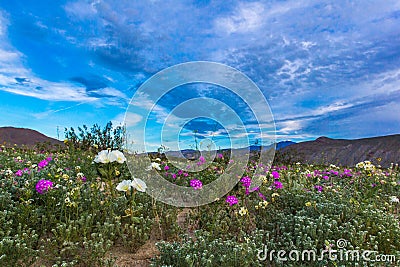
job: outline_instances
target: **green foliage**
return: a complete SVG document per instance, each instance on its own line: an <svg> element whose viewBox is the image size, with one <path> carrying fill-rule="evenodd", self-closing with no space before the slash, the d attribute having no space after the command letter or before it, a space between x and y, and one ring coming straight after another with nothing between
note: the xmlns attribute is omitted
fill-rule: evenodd
<svg viewBox="0 0 400 267"><path fill-rule="evenodd" d="M75 149L86 150L92 149L99 150L111 149L112 150L122 150L125 140L126 129L125 126L121 126L113 127L112 122L108 122L102 130L98 124L94 124L90 129L85 125L77 128L79 132L76 132L74 128L71 127L70 129L65 128L65 136L68 146Z"/></svg>

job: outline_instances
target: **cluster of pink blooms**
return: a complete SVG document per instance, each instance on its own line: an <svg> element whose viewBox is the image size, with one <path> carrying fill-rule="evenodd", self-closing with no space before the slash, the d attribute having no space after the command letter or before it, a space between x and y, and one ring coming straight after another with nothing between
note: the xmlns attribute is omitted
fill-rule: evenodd
<svg viewBox="0 0 400 267"><path fill-rule="evenodd" d="M190 182L190 186L195 190L201 189L203 185L201 181L197 179L192 179Z"/></svg>
<svg viewBox="0 0 400 267"><path fill-rule="evenodd" d="M20 169L15 172L16 177L17 176L21 176L25 173L28 173L29 175L30 171L29 168L25 168L22 170Z"/></svg>
<svg viewBox="0 0 400 267"><path fill-rule="evenodd" d="M53 187L53 182L49 180L42 179L40 180L39 180L35 187L37 192L40 194L43 194Z"/></svg>
<svg viewBox="0 0 400 267"><path fill-rule="evenodd" d="M227 196L226 201L230 206L232 206L238 203L238 199L234 196Z"/></svg>
<svg viewBox="0 0 400 267"><path fill-rule="evenodd" d="M202 155L201 157L200 155L199 160L197 163L198 166L200 166L204 164L205 163L205 159Z"/></svg>
<svg viewBox="0 0 400 267"><path fill-rule="evenodd" d="M38 168L41 169L47 166L52 159L51 157L47 157L47 158L43 160L38 163Z"/></svg>

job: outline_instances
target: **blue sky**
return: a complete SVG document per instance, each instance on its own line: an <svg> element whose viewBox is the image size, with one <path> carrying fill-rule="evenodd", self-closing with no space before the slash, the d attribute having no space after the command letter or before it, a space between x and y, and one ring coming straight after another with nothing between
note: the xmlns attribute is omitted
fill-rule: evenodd
<svg viewBox="0 0 400 267"><path fill-rule="evenodd" d="M277 140L308 140L323 136L351 139L400 133L400 14L400 1L377 1L155 1L1 1L0 9L0 126L28 127L56 138L58 125L62 139L64 127L99 124L103 125L110 120L117 124L122 121L130 100L140 85L157 72L176 64L191 61L212 61L226 64L241 71L256 83L268 101L275 120ZM181 101L197 95L210 97L219 90L205 86L189 87L164 98L159 104L162 111L167 113ZM193 121L187 128L188 132L198 128L201 137L221 130L218 124L208 123L211 128L205 129L203 124ZM241 107L233 97L228 101L231 106ZM138 114L130 119L133 123L144 118Z"/></svg>

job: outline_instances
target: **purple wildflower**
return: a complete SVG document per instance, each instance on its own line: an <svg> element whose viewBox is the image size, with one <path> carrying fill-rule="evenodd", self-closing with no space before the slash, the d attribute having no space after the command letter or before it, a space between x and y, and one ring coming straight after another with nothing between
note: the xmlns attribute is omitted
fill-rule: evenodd
<svg viewBox="0 0 400 267"><path fill-rule="evenodd" d="M319 185L315 185L314 188L317 189L318 193L319 192L323 191L323 187Z"/></svg>
<svg viewBox="0 0 400 267"><path fill-rule="evenodd" d="M243 186L247 188L250 187L252 181L250 180L252 179L247 176L246 176L244 177L240 180Z"/></svg>
<svg viewBox="0 0 400 267"><path fill-rule="evenodd" d="M175 173L171 173L172 178L175 179L176 179L177 175Z"/></svg>
<svg viewBox="0 0 400 267"><path fill-rule="evenodd" d="M328 180L329 180L329 176L323 176L323 179Z"/></svg>
<svg viewBox="0 0 400 267"><path fill-rule="evenodd" d="M203 185L201 181L197 179L192 179L190 182L190 186L195 190L201 189Z"/></svg>
<svg viewBox="0 0 400 267"><path fill-rule="evenodd" d="M165 171L168 171L170 168L167 164L164 168Z"/></svg>
<svg viewBox="0 0 400 267"><path fill-rule="evenodd" d="M234 196L227 196L226 200L227 204L228 202L230 206L232 206L238 203L238 199Z"/></svg>
<svg viewBox="0 0 400 267"><path fill-rule="evenodd" d="M17 170L19 171L16 171L15 175L18 176L22 176L23 175L23 171L21 170Z"/></svg>
<svg viewBox="0 0 400 267"><path fill-rule="evenodd" d="M280 178L280 174L276 171L272 171L271 174L273 177L273 178L278 179Z"/></svg>
<svg viewBox="0 0 400 267"><path fill-rule="evenodd" d="M274 183L274 187L278 189L282 189L283 187L282 183L279 181L275 181Z"/></svg>
<svg viewBox="0 0 400 267"><path fill-rule="evenodd" d="M39 180L35 187L37 192L40 194L43 194L53 187L53 182L49 180L42 179L40 180Z"/></svg>
<svg viewBox="0 0 400 267"><path fill-rule="evenodd" d="M39 169L41 169L48 165L48 161L47 160L43 160L39 162L38 165Z"/></svg>
<svg viewBox="0 0 400 267"><path fill-rule="evenodd" d="M260 192L258 193L259 197L260 197L264 200L266 200L266 197Z"/></svg>

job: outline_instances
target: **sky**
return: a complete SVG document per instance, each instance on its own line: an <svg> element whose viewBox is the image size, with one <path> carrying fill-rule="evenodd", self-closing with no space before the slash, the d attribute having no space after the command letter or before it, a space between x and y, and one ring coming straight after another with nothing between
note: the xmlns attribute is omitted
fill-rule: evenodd
<svg viewBox="0 0 400 267"><path fill-rule="evenodd" d="M181 1L104 1L26 1L0 1L0 125L35 129L49 136L64 139L64 128L98 124L103 126L110 120L116 125L123 123L127 107L130 111L129 124L134 125L146 119L130 105L131 99L145 81L160 71L177 64L194 61L207 61L225 64L241 72L255 83L266 99L275 122L277 141L288 140L299 142L323 136L334 138L354 139L400 133L400 4L399 0L365 1L308 1L304 0L286 1ZM181 103L197 97L216 98L232 108L242 119L245 128L252 123L251 117L246 117L249 110L240 98L231 93L226 95L226 88L208 84L189 84L175 88L158 101L156 111L179 117L179 113L172 111ZM188 137L193 145L194 131L197 138L225 136L231 124L226 117L222 122L198 118L180 125L180 138ZM145 97L136 95L136 103L147 103ZM251 142L256 142L258 134L253 134Z"/></svg>

